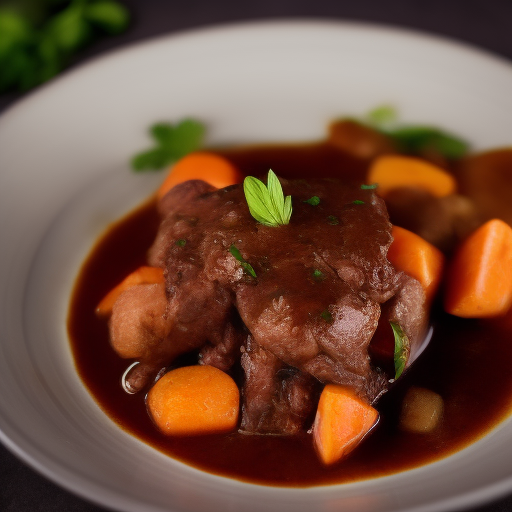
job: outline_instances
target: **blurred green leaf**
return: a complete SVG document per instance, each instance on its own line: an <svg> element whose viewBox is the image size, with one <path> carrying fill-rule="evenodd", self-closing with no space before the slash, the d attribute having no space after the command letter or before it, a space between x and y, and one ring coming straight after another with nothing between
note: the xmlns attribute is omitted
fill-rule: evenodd
<svg viewBox="0 0 512 512"><path fill-rule="evenodd" d="M64 52L71 53L81 48L91 39L92 35L91 27L84 18L83 13L83 6L77 2L69 5L68 7L52 18L45 30L46 34L52 38L59 49Z"/></svg>
<svg viewBox="0 0 512 512"><path fill-rule="evenodd" d="M158 144L165 145L171 142L174 131L174 127L169 123L158 123L150 126L150 132L151 136L155 139Z"/></svg>
<svg viewBox="0 0 512 512"><path fill-rule="evenodd" d="M411 126L394 129L387 133L395 142L401 151L408 153L422 153L430 151L435 151L449 159L457 159L463 157L467 152L469 148L468 143L456 136L433 127L421 126Z"/></svg>
<svg viewBox="0 0 512 512"><path fill-rule="evenodd" d="M42 36L37 47L37 52L40 60L39 69L39 77L41 83L46 81L55 76L64 69L65 63L61 53L52 38L47 36Z"/></svg>
<svg viewBox="0 0 512 512"><path fill-rule="evenodd" d="M191 119L185 119L179 123L173 128L172 137L166 144L166 146L172 154L174 159L177 160L189 153L198 149L202 144L206 130L204 124Z"/></svg>
<svg viewBox="0 0 512 512"><path fill-rule="evenodd" d="M157 170L162 168L172 161L172 156L166 148L158 147L153 149L143 152L135 156L132 160L132 166L135 171L153 170Z"/></svg>
<svg viewBox="0 0 512 512"><path fill-rule="evenodd" d="M104 0L86 5L84 12L86 19L102 30L110 34L117 34L125 30L129 23L130 16L128 11L125 6L117 2Z"/></svg>
<svg viewBox="0 0 512 512"><path fill-rule="evenodd" d="M156 143L156 147L141 153L132 158L132 168L137 171L161 169L178 160L187 154L200 148L203 143L204 136L206 130L204 124L192 119L185 119L174 125L167 123L156 123L150 127L150 133Z"/></svg>
<svg viewBox="0 0 512 512"><path fill-rule="evenodd" d="M23 17L10 9L5 8L0 10L0 58L6 56L9 51L13 50L17 46L25 44L30 41L32 37L31 26Z"/></svg>
<svg viewBox="0 0 512 512"><path fill-rule="evenodd" d="M372 110L361 119L350 119L373 129L385 135L391 139L399 151L407 154L420 155L437 154L449 160L459 159L466 155L470 148L469 144L459 137L436 127L421 125L404 125L399 123L398 109L390 105L381 105Z"/></svg>
<svg viewBox="0 0 512 512"><path fill-rule="evenodd" d="M8 0L5 7L0 8L0 92L12 89L27 90L51 78L64 69L75 53L93 40L94 36L101 32L118 33L127 27L129 20L129 13L122 4L114 0L37 0ZM39 22L35 27L35 19Z"/></svg>
<svg viewBox="0 0 512 512"><path fill-rule="evenodd" d="M398 117L397 112L395 108L389 105L382 105L377 107L370 111L367 115L368 120L370 124L376 125L376 127L382 127L389 124L396 122Z"/></svg>

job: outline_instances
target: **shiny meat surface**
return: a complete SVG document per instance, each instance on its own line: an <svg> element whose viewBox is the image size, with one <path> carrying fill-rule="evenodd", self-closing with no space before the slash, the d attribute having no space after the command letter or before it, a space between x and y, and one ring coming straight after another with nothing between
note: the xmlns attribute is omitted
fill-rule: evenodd
<svg viewBox="0 0 512 512"><path fill-rule="evenodd" d="M333 383L350 386L365 400L372 402L388 387L388 376L371 364L368 348L381 316L381 305L387 303L386 310L401 322L413 344L421 338L426 322L424 296L417 282L396 271L385 257L391 241L391 228L384 202L370 190L333 180L281 181L285 194L292 196L293 211L290 224L277 227L262 226L250 215L241 185L213 191L205 182L189 181L175 187L160 202L161 226L148 256L148 264L165 268L167 307L150 337L145 321L155 307L148 303L146 311L141 311L137 290L132 291L133 310L142 320L132 320L135 329L125 341L117 334L113 346L121 356L137 359L140 363L126 379L131 390L137 391L149 385L160 370L168 366L179 354L200 350L200 361L228 371L240 358L244 372L242 430L253 433L292 433L301 428L312 410L302 402L317 393L319 383ZM233 245L256 273L254 278L233 254ZM110 321L111 336L120 330L116 314ZM314 196L320 198L319 204L313 206L305 201ZM124 298L123 309L130 311L129 299ZM408 296L414 297L414 306L406 304Z"/></svg>

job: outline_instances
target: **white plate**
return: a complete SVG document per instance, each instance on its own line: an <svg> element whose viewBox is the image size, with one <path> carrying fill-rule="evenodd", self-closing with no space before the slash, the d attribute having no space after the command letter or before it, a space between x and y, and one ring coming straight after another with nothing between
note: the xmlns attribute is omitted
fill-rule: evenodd
<svg viewBox="0 0 512 512"><path fill-rule="evenodd" d="M452 509L476 504L512 490L512 422L506 421L477 443L447 459L400 474L352 484L297 490L250 485L206 474L172 460L125 433L103 414L75 374L66 334L66 314L71 287L82 259L105 226L138 203L157 185L160 175L135 176L126 165L131 154L149 144L145 130L152 122L194 116L209 123L209 143L321 138L327 122L339 114L360 114L384 102L398 106L404 120L436 124L467 137L478 149L512 143L512 69L507 63L483 53L445 40L396 30L353 24L311 22L282 22L232 26L167 37L120 51L86 65L39 90L0 117L0 339L0 425L2 441L24 460L67 489L103 505L128 511L305 511L330 510L386 512Z"/></svg>

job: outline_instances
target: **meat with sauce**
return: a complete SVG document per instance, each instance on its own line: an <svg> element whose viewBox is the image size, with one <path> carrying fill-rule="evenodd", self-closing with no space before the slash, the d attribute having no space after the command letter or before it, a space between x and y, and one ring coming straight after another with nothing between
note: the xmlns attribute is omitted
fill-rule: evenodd
<svg viewBox="0 0 512 512"><path fill-rule="evenodd" d="M276 227L260 225L250 214L241 184L217 190L201 181L189 181L174 187L160 202L161 226L147 257L149 264L165 269L165 291L152 290L156 301L145 299L151 289L146 285L123 293L114 306L110 327L112 345L120 356L135 359L140 363L127 375L126 385L134 393L149 386L160 371L170 365L181 354L198 350L202 364L210 364L226 371L240 361L244 374L241 430L252 433L293 434L306 425L315 406L315 399L322 383L333 383L351 387L364 401L373 402L389 387L389 376L371 362L368 348L380 321L395 320L403 326L413 346L421 341L427 319L424 293L418 282L393 268L385 256L392 239L385 203L371 190L328 179L303 181L281 181L285 194L293 197L293 214L289 224ZM313 195L321 200L315 206L307 202Z"/></svg>

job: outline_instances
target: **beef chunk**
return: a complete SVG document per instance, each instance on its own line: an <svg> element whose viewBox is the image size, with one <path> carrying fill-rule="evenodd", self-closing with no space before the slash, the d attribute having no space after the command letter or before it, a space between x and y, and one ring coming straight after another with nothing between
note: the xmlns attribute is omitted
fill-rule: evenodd
<svg viewBox="0 0 512 512"><path fill-rule="evenodd" d="M444 252L450 252L474 230L482 223L473 201L467 197L455 194L442 197L436 197L426 191L419 188L407 187L402 187L391 191L386 196L386 201L392 222L417 234Z"/></svg>
<svg viewBox="0 0 512 512"><path fill-rule="evenodd" d="M242 355L242 365L246 378L243 390L242 418L240 431L246 433L273 434L288 435L295 434L301 430L314 411L320 386L318 381L308 374L286 365L270 352L259 345L249 336Z"/></svg>
<svg viewBox="0 0 512 512"><path fill-rule="evenodd" d="M390 138L378 131L356 121L347 119L335 122L329 127L329 142L341 150L369 162L372 159L380 155L390 153L394 153L397 149Z"/></svg>
<svg viewBox="0 0 512 512"><path fill-rule="evenodd" d="M201 350L199 356L200 364L213 366L225 372L229 371L234 364L240 359L241 353L241 347L246 340L247 334L240 324L240 321L234 316L233 320L227 322L221 336L216 336L217 332L210 333L208 341Z"/></svg>
<svg viewBox="0 0 512 512"><path fill-rule="evenodd" d="M381 315L381 305L386 304L411 337L419 336L425 317L424 295L417 293L419 284L396 271L386 258L391 239L391 227L384 202L370 190L331 179L305 181L281 181L285 194L292 196L293 212L289 225L270 227L259 224L250 214L241 185L214 191L208 185L193 180L173 188L161 201L162 224L149 256L150 264L164 267L166 307L163 314L164 334L158 339L140 340L137 356L140 363L126 379L131 388L140 389L152 380L159 370L183 352L199 349L201 362L227 370L236 362L241 349L241 365L245 373L243 396L242 430L246 432L291 433L302 428L316 403L312 398L323 383L334 383L351 387L364 400L372 402L387 388L388 382L383 373L372 366L368 349ZM234 246L256 274L252 276L233 253ZM313 196L320 198L316 206L305 202ZM237 318L244 324L237 326Z"/></svg>

